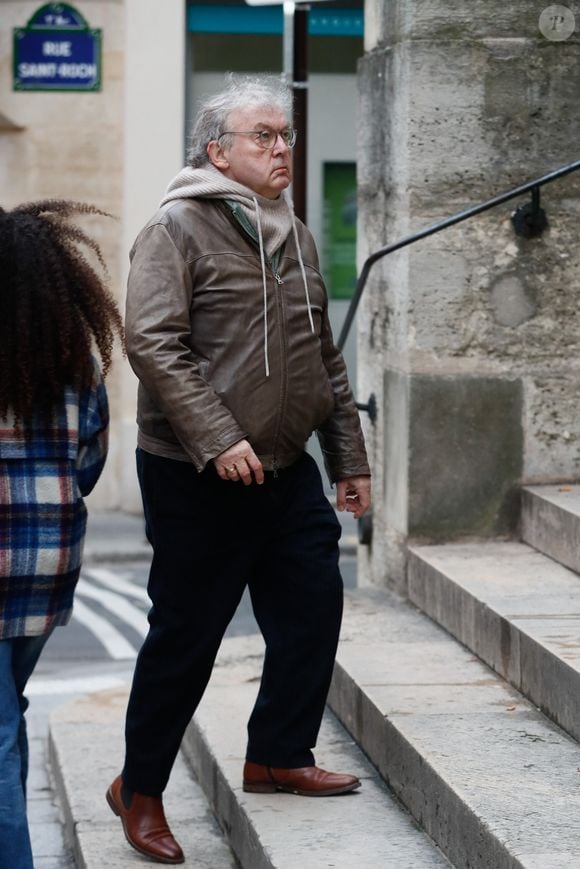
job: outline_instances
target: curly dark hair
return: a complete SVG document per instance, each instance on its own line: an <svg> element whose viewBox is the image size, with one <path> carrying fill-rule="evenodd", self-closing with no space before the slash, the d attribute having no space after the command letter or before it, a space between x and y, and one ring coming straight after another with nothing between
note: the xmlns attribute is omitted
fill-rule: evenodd
<svg viewBox="0 0 580 869"><path fill-rule="evenodd" d="M123 323L117 304L107 287L108 273L98 244L77 226L67 222L73 213L112 216L92 205L62 200L46 200L21 205L10 211L0 210L0 417L4 417L11 408L16 420L26 423L37 413L47 418L62 397L64 386L72 386L81 389L90 385L93 371L92 346L98 347L104 375L110 369L115 335L123 342ZM83 245L93 251L103 271L102 279L89 263L82 250Z"/></svg>

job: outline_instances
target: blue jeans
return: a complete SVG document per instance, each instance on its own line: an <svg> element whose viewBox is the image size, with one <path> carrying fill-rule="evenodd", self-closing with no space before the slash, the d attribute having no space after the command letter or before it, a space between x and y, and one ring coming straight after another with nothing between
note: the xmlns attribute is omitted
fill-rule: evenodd
<svg viewBox="0 0 580 869"><path fill-rule="evenodd" d="M0 640L0 866L12 869L34 869L26 811L26 782L28 770L28 745L24 713L29 705L23 691L50 634L40 636Z"/></svg>

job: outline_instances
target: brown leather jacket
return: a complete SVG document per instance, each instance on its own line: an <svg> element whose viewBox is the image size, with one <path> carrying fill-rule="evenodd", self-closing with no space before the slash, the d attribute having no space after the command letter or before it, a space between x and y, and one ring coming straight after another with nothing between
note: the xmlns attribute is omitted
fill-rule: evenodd
<svg viewBox="0 0 580 869"><path fill-rule="evenodd" d="M266 469L288 466L299 457L311 432L317 429L331 481L370 473L359 420L341 355L333 343L327 313L327 294L320 274L314 242L308 230L297 220L299 240L307 277L315 333L311 331L302 279L292 233L283 248L277 274L267 265L267 293L269 377L266 377L264 353L264 293L259 252L254 240L243 230L226 203L214 200L187 199L172 202L160 209L139 235L132 250L127 299L126 332L128 358L140 382L138 400L139 445L145 450L169 458L193 462L197 470L242 438L247 438Z"/></svg>

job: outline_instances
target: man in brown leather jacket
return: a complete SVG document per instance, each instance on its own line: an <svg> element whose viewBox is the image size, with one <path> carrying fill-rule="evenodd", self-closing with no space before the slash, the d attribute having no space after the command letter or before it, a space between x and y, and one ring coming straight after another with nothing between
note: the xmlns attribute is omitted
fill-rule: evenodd
<svg viewBox="0 0 580 869"><path fill-rule="evenodd" d="M152 602L149 633L139 654L127 713L125 766L106 794L112 810L121 817L127 841L140 852L162 863L181 863L185 859L165 820L161 797L187 725L205 689L221 639L247 584L266 647L262 684L249 723L243 788L255 792L285 791L311 797L345 793L361 786L354 776L326 772L315 765L313 754L332 672L342 612L342 583L338 567L339 523L323 491L319 470L304 446L313 429L318 432L329 476L336 487L338 508L362 516L370 504L370 474L357 412L341 355L334 346L328 320L328 302L311 233L295 218L286 189L291 182L294 133L290 124L290 97L280 86L243 79L204 104L193 131L190 164L172 181L157 213L140 234L131 253L126 325L128 357L139 379L137 463L148 533L154 552L148 587Z"/></svg>

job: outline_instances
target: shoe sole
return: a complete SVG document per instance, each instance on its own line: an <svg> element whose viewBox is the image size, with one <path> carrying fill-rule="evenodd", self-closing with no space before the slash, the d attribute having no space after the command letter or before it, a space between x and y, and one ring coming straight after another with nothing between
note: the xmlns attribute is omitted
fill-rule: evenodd
<svg viewBox="0 0 580 869"><path fill-rule="evenodd" d="M320 797L340 795L352 792L361 787L361 782L359 781L352 784L337 788L328 789L315 791L292 788L282 785L278 785L267 783L243 783L243 791L249 793L272 794L278 792L310 797Z"/></svg>
<svg viewBox="0 0 580 869"><path fill-rule="evenodd" d="M121 820L123 831L128 844L135 850L142 855L158 863L175 865L185 863L185 857L179 858L163 858L153 854L143 849L133 842L128 835L123 818L117 807L112 794L111 787L106 791L106 800L113 813Z"/></svg>

